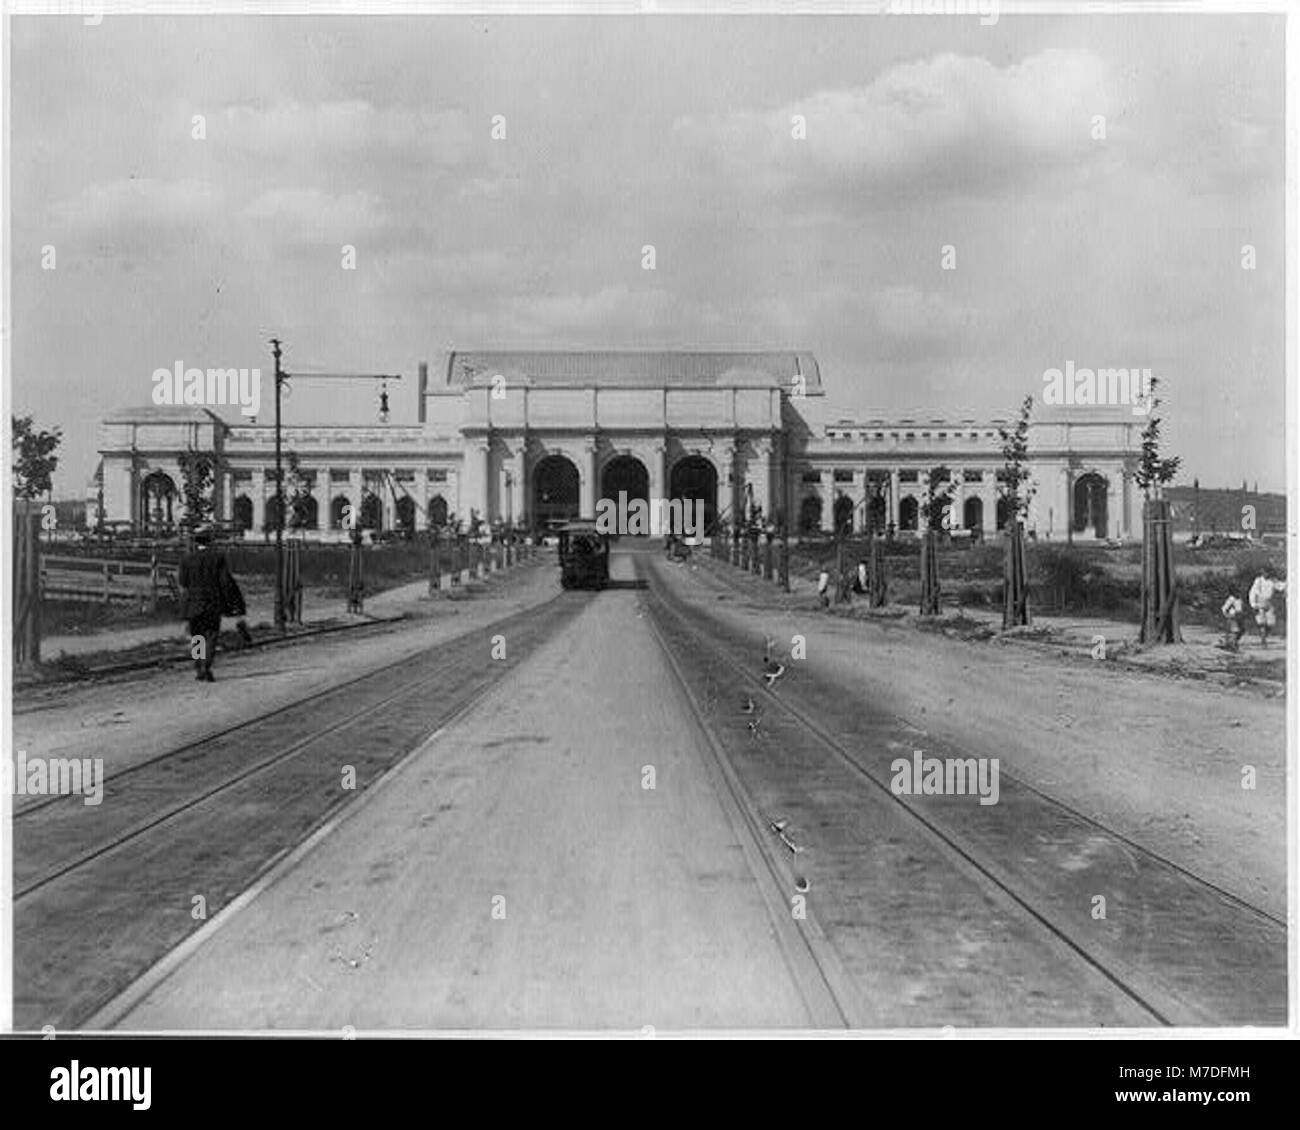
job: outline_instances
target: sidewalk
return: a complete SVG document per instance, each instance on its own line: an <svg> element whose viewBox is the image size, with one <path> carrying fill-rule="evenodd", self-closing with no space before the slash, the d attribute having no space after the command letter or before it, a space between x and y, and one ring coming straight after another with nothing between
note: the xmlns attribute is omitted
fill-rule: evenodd
<svg viewBox="0 0 1300 1130"><path fill-rule="evenodd" d="M871 611L860 597L848 604L832 604L825 614L942 634L968 641L1018 645L1073 658L1112 662L1152 673L1210 680L1227 685L1259 684L1285 693L1287 648L1285 637L1276 636L1263 648L1251 624L1236 653L1220 648L1223 630L1200 624L1182 625L1183 643L1142 648L1139 644L1139 625L1131 620L1038 613L1031 608L1032 626L1003 632L1001 607L945 605L940 617L919 617L917 605L892 603ZM816 582L791 574L791 593L782 593L776 585L709 556L700 558L732 585L752 593L755 598L784 607L817 610Z"/></svg>
<svg viewBox="0 0 1300 1130"><path fill-rule="evenodd" d="M302 629L308 629L403 616L421 615L450 594L429 597L427 579L420 578L366 597L362 614L348 614L346 597L335 588L305 588L303 596ZM150 644L187 642L189 638L184 622L177 620L134 626L100 628L84 633L67 633L43 636L41 643L42 658L46 662L57 661L61 654L70 657L134 650ZM274 599L271 591L246 593L249 628L270 630L274 622ZM485 581L471 580L468 585L451 590L453 600L486 587L494 578L517 574L521 566L516 564L512 569L492 574ZM223 631L233 628L234 619L224 618Z"/></svg>

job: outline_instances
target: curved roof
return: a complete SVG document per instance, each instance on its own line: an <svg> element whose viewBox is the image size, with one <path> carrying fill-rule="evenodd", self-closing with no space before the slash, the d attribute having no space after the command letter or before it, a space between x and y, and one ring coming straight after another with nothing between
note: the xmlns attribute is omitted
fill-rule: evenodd
<svg viewBox="0 0 1300 1130"><path fill-rule="evenodd" d="M788 389L794 376L803 375L809 396L823 393L816 359L809 352L694 352L670 351L489 351L453 352L448 359L447 386L460 387L490 383L495 375L537 386L641 387L725 387L775 384Z"/></svg>

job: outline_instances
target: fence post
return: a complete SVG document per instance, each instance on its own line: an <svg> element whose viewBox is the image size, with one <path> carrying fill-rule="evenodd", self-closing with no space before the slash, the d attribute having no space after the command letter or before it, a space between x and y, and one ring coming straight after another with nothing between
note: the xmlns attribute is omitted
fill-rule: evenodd
<svg viewBox="0 0 1300 1130"><path fill-rule="evenodd" d="M39 527L37 515L26 513L15 517L13 596L14 609L12 646L15 664L26 667L40 663L41 611Z"/></svg>

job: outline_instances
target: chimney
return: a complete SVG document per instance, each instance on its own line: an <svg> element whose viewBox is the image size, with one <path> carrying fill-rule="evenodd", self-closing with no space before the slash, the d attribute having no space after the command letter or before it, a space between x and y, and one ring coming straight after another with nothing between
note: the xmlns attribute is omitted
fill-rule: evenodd
<svg viewBox="0 0 1300 1130"><path fill-rule="evenodd" d="M426 402L428 379L428 363L422 360L418 366L418 386L417 421L422 424L426 422Z"/></svg>

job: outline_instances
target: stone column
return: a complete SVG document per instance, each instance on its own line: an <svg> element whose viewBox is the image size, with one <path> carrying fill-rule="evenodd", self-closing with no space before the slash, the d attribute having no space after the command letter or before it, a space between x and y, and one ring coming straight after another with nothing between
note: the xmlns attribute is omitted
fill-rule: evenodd
<svg viewBox="0 0 1300 1130"><path fill-rule="evenodd" d="M653 499L666 499L668 490L665 465L666 453L666 444L664 440L659 440L651 446L650 473L650 492Z"/></svg>
<svg viewBox="0 0 1300 1130"><path fill-rule="evenodd" d="M509 516L513 522L517 523L526 518L525 510L526 504L526 443L521 440L517 446L512 449L509 463L511 470L511 492Z"/></svg>
<svg viewBox="0 0 1300 1130"><path fill-rule="evenodd" d="M1113 471L1107 475L1106 510L1106 527L1102 532L1103 537L1119 536L1121 517L1118 510L1120 493L1117 487L1117 472Z"/></svg>
<svg viewBox="0 0 1300 1130"><path fill-rule="evenodd" d="M954 487L950 504L952 508L952 515L949 521L950 530L965 529L964 516L964 473L960 470L951 471L953 477L952 481Z"/></svg>
<svg viewBox="0 0 1300 1130"><path fill-rule="evenodd" d="M596 441L594 436L588 436L584 438L580 471L580 518L594 518L596 498L596 472L595 465Z"/></svg>
<svg viewBox="0 0 1300 1130"><path fill-rule="evenodd" d="M918 500L917 523L917 530L922 533L930 530L931 522L924 512L923 505L929 492L930 476L929 470L921 470L918 475L917 502Z"/></svg>
<svg viewBox="0 0 1300 1130"><path fill-rule="evenodd" d="M739 493L735 479L735 445L730 441L719 448L715 463L718 473L717 506L719 513L728 510L733 530L746 516L741 513L743 501Z"/></svg>
<svg viewBox="0 0 1300 1130"><path fill-rule="evenodd" d="M349 468L349 479L347 495L353 516L353 529L361 530L361 508L364 491L363 475L361 469L355 468Z"/></svg>
<svg viewBox="0 0 1300 1130"><path fill-rule="evenodd" d="M319 523L320 529L325 532L332 531L335 527L333 519L333 508L334 486L330 469L325 467L320 473L317 490Z"/></svg>
<svg viewBox="0 0 1300 1130"><path fill-rule="evenodd" d="M753 500L762 510L765 521L771 518L771 457L772 443L770 437L761 437L751 441L752 454L749 459L748 480L752 487Z"/></svg>
<svg viewBox="0 0 1300 1130"><path fill-rule="evenodd" d="M899 528L900 486L900 476L898 468L892 468L889 473L889 496L887 510L887 525L891 523L896 533Z"/></svg>
<svg viewBox="0 0 1300 1130"><path fill-rule="evenodd" d="M217 501L217 511L222 521L227 523L233 521L233 505L234 493L232 472L228 470L223 470L220 476L220 482L219 497Z"/></svg>
<svg viewBox="0 0 1300 1130"><path fill-rule="evenodd" d="M424 531L429 528L428 515L428 473L427 468L422 467L416 471L415 494L415 500L418 512L415 517L415 530Z"/></svg>
<svg viewBox="0 0 1300 1130"><path fill-rule="evenodd" d="M830 469L822 473L829 476L829 481L823 480L818 484L822 505L820 529L824 532L834 531L834 470Z"/></svg>
<svg viewBox="0 0 1300 1130"><path fill-rule="evenodd" d="M253 504L252 527L250 534L261 537L266 518L266 478L263 470L253 470L250 488L250 496Z"/></svg>
<svg viewBox="0 0 1300 1130"><path fill-rule="evenodd" d="M458 513L468 531L472 511L477 511L479 517L485 522L490 520L488 508L490 445L486 436L468 440L465 447L465 470Z"/></svg>

